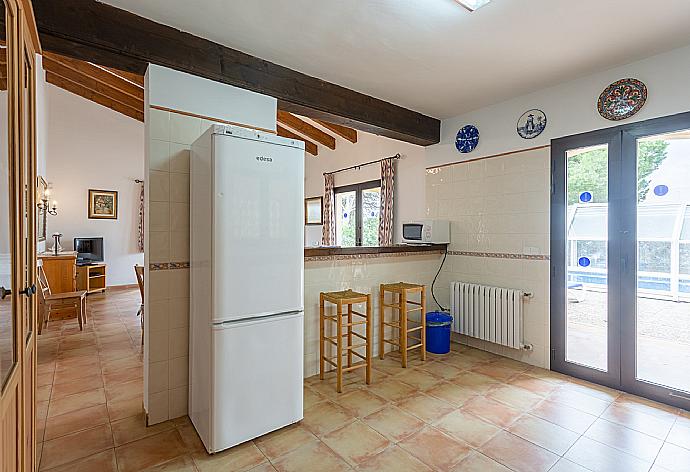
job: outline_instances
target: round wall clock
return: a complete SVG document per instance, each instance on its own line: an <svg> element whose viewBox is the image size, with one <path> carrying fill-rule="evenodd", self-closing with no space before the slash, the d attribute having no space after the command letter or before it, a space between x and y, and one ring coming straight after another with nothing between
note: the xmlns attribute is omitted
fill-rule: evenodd
<svg viewBox="0 0 690 472"><path fill-rule="evenodd" d="M646 101L647 97L647 86L642 82L633 78L625 78L617 81L611 84L603 91L599 97L597 107L601 116L609 120L616 121L622 120L630 117L634 115L642 108Z"/></svg>
<svg viewBox="0 0 690 472"><path fill-rule="evenodd" d="M479 130L473 125L467 125L458 131L455 144L458 151L462 153L468 153L474 150L478 144L479 140Z"/></svg>
<svg viewBox="0 0 690 472"><path fill-rule="evenodd" d="M540 135L544 130L546 128L547 120L545 113L538 109L532 109L527 111L518 119L517 126L517 131L520 136L525 139L532 139Z"/></svg>

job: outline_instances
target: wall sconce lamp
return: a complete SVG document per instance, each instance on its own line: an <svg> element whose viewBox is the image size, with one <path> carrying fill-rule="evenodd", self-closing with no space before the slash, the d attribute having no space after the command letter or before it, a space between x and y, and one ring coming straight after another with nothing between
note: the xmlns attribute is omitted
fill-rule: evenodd
<svg viewBox="0 0 690 472"><path fill-rule="evenodd" d="M44 194L41 198L41 201L36 205L41 213L48 214L56 217L58 213L57 208L57 201L53 200L52 206L49 205L50 189L46 189Z"/></svg>

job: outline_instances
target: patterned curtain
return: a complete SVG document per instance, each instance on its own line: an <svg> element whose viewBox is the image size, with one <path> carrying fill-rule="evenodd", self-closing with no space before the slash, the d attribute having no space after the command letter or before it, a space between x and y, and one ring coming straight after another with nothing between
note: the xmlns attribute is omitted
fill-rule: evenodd
<svg viewBox="0 0 690 472"><path fill-rule="evenodd" d="M390 158L381 161L381 194L378 236L380 246L389 246L393 244L393 212L394 190L395 158Z"/></svg>
<svg viewBox="0 0 690 472"><path fill-rule="evenodd" d="M325 182L324 199L322 237L322 244L326 246L335 245L335 231L334 208L334 174L325 174L324 177Z"/></svg>
<svg viewBox="0 0 690 472"><path fill-rule="evenodd" d="M144 184L142 181L141 186L139 207L138 222L138 249L140 252L144 252L144 201L145 197L144 190Z"/></svg>

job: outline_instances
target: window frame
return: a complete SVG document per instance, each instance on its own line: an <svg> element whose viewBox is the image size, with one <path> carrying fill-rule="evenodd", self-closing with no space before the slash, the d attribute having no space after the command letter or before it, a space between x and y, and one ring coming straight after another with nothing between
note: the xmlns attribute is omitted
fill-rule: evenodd
<svg viewBox="0 0 690 472"><path fill-rule="evenodd" d="M368 181L336 187L334 187L334 205L335 203L335 197L340 193L355 192L355 204L356 208L355 215L356 219L355 224L355 247L362 247L363 208L363 204L362 193L363 191L381 187L381 179L376 179ZM334 221L336 236L338 231L337 222L337 216Z"/></svg>

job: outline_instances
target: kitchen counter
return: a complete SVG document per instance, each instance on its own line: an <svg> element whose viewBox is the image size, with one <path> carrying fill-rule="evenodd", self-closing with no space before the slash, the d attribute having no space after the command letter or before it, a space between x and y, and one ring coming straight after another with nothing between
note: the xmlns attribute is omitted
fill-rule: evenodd
<svg viewBox="0 0 690 472"><path fill-rule="evenodd" d="M373 340L372 352L376 356L378 352L379 285L383 283L407 282L427 285L427 312L436 308L430 293L430 286L442 260L446 245L413 246L409 245L391 247L321 248L306 248L304 270L304 298L305 308L304 327L305 331L304 344L305 361L304 366L305 378L318 373L320 292L340 291L349 288L359 292L372 294ZM436 291L437 296L448 298L448 288L437 282ZM393 346L386 345L387 350Z"/></svg>
<svg viewBox="0 0 690 472"><path fill-rule="evenodd" d="M369 246L347 247L309 247L304 250L305 261L316 260L339 260L397 256L428 254L431 253L443 253L446 249L447 244L409 245L400 244L391 246Z"/></svg>

